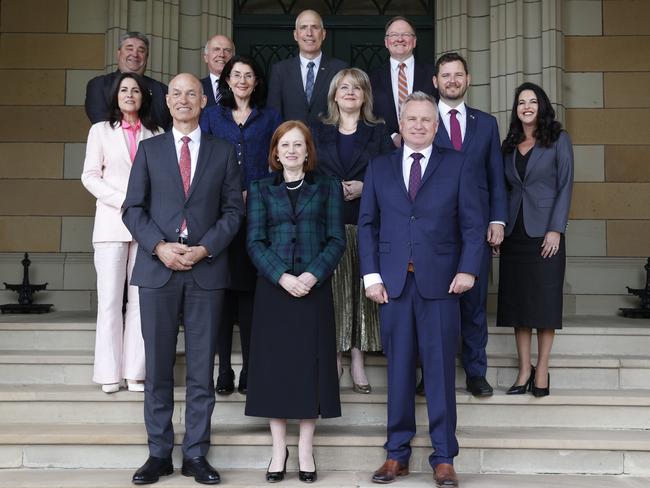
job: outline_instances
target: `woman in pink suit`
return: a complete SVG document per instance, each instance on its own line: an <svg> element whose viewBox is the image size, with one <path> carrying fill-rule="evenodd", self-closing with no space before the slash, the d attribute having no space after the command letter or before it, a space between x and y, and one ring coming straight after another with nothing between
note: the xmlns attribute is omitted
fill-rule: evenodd
<svg viewBox="0 0 650 488"><path fill-rule="evenodd" d="M138 75L131 73L123 73L116 79L107 121L94 124L89 131L83 171L81 178L83 184L97 199L93 234L94 260L97 277L98 307L93 381L102 385L102 391L109 393L117 392L125 378L129 391L143 391L145 371L144 345L141 333L139 303L137 286L128 286L126 313L122 312L125 280L130 278L138 246L122 222L121 207L125 196L132 163L135 157L139 141L150 137L161 131L152 120L150 113L151 95Z"/></svg>

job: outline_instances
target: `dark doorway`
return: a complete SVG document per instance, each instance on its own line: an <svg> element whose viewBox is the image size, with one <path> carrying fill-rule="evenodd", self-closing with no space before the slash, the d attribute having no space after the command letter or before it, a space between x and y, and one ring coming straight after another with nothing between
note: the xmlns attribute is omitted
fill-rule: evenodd
<svg viewBox="0 0 650 488"><path fill-rule="evenodd" d="M398 15L406 16L416 26L417 34L416 58L423 62L434 63L434 0L397 1L391 0L234 0L234 19L233 23L234 41L238 52L251 55L266 73L272 64L296 54L297 47L292 35L296 15L301 11L308 8L314 9L322 15L327 34L322 50L325 54L347 61L350 65L369 71L386 60L389 54L384 46L384 26L391 17Z"/></svg>

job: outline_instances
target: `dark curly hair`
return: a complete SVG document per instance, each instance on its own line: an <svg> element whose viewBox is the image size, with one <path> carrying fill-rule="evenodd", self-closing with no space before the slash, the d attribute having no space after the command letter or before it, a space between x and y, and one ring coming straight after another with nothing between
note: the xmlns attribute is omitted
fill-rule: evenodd
<svg viewBox="0 0 650 488"><path fill-rule="evenodd" d="M111 101L109 107L108 119L110 126L114 128L120 124L123 118L123 115L119 107L118 96L121 81L127 78L131 78L135 80L139 88L142 95L142 101L141 106L138 112L138 116L142 125L153 132L159 129L153 120L151 115L152 95L141 76L135 73L127 72L120 74L114 82L112 87L111 96Z"/></svg>
<svg viewBox="0 0 650 488"><path fill-rule="evenodd" d="M251 57L240 55L235 55L225 65L219 78L219 90L222 95L220 102L222 106L236 110L236 103L233 94L227 81L235 63L241 63L250 67L253 71L256 81L256 85L251 95L250 103L251 107L261 108L265 106L267 97L267 88L264 75L259 66Z"/></svg>
<svg viewBox="0 0 650 488"><path fill-rule="evenodd" d="M516 89L511 114L509 129L508 133L502 144L502 153L507 154L513 152L519 143L521 143L525 138L523 126L517 114L517 109L520 95L525 90L530 90L534 92L537 99L538 106L537 119L537 126L533 134L536 140L544 147L548 147L554 143L558 139L562 129L561 123L555 119L555 112L547 95L541 87L531 82L525 82Z"/></svg>

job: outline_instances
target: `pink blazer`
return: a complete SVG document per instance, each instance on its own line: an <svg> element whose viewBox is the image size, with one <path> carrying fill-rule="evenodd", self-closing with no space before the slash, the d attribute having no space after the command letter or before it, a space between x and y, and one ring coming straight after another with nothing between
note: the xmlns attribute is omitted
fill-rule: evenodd
<svg viewBox="0 0 650 488"><path fill-rule="evenodd" d="M92 243L109 241L126 242L132 240L132 236L122 222L121 213L121 207L125 197L132 164L124 132L121 127L111 128L108 122L100 122L93 125L90 129L87 142L85 159L81 180L86 189L97 198ZM156 134L142 126L139 141L149 138Z"/></svg>

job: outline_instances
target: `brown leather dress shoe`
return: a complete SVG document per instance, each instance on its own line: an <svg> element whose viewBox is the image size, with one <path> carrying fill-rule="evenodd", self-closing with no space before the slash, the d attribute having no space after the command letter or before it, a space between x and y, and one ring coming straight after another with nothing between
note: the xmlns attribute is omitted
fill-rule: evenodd
<svg viewBox="0 0 650 488"><path fill-rule="evenodd" d="M442 463L437 465L434 471L434 479L437 487L441 488L454 487L459 487L458 479L456 473L452 464L446 463Z"/></svg>
<svg viewBox="0 0 650 488"><path fill-rule="evenodd" d="M383 465L379 469L375 471L372 477L372 482L383 484L387 484L395 481L397 477L407 476L409 474L408 465L403 465L396 460L391 459L387 459Z"/></svg>

